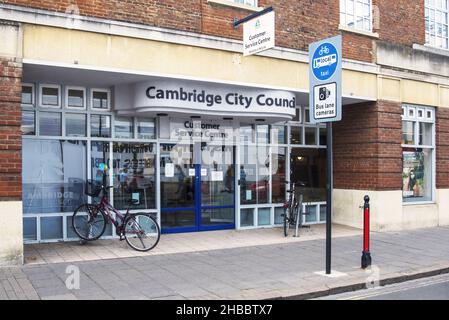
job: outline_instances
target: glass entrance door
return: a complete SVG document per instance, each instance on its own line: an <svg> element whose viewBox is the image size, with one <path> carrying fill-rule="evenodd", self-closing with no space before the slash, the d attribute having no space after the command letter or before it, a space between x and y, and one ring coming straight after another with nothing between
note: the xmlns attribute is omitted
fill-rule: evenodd
<svg viewBox="0 0 449 320"><path fill-rule="evenodd" d="M201 147L201 167L200 171L201 191L201 203L200 214L201 212L200 230L223 229L227 229L234 228L235 206L235 183L234 146L203 144Z"/></svg>
<svg viewBox="0 0 449 320"><path fill-rule="evenodd" d="M193 145L187 145L161 144L160 149L160 184L161 206L161 225L164 231L170 229L180 232L185 231L194 231L196 228L196 169L193 160Z"/></svg>
<svg viewBox="0 0 449 320"><path fill-rule="evenodd" d="M211 145L198 143L194 144L160 144L161 218L162 231L166 233L187 232L223 229L232 229L236 226L234 222L235 212L235 190L234 150L233 146Z"/></svg>

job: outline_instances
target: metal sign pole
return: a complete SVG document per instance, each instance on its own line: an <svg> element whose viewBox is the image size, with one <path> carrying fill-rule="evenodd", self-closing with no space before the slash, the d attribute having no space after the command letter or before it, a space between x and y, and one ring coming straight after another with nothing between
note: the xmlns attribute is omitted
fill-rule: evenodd
<svg viewBox="0 0 449 320"><path fill-rule="evenodd" d="M311 123L326 123L327 133L327 188L326 221L326 240L325 275L331 275L332 215L333 171L333 151L332 122L341 121L342 115L342 36L340 35L309 44L309 103L311 115Z"/></svg>
<svg viewBox="0 0 449 320"><path fill-rule="evenodd" d="M233 24L234 28L236 28L241 24L246 22L250 20L258 17L274 10L272 6L270 6L258 12L252 14L240 20L234 19Z"/></svg>
<svg viewBox="0 0 449 320"><path fill-rule="evenodd" d="M328 122L327 125L327 193L326 216L326 274L331 274L331 254L332 220L332 202L333 180L333 161L332 128L332 122Z"/></svg>

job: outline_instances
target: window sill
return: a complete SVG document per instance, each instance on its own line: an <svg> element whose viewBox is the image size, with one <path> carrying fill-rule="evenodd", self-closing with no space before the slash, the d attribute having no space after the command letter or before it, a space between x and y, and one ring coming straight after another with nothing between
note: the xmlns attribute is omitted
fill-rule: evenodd
<svg viewBox="0 0 449 320"><path fill-rule="evenodd" d="M339 30L346 32L352 33L360 35L367 36L373 38L379 38L379 34L377 33L366 31L348 27L341 25L339 25Z"/></svg>
<svg viewBox="0 0 449 320"><path fill-rule="evenodd" d="M449 49L445 49L431 46L432 45L427 44L423 45L419 44L413 44L413 49L425 52L443 56L448 57L449 57Z"/></svg>
<svg viewBox="0 0 449 320"><path fill-rule="evenodd" d="M436 148L432 145L415 145L401 144L402 149L403 148L414 149L433 149Z"/></svg>
<svg viewBox="0 0 449 320"><path fill-rule="evenodd" d="M222 6L232 7L237 9L241 9L249 11L258 12L263 10L263 8L261 7L255 7L243 4L233 2L229 0L209 0L206 2L213 4L224 5Z"/></svg>
<svg viewBox="0 0 449 320"><path fill-rule="evenodd" d="M404 202L403 200L403 206L410 206L414 205L412 206L421 205L434 205L437 203L434 201L418 201Z"/></svg>

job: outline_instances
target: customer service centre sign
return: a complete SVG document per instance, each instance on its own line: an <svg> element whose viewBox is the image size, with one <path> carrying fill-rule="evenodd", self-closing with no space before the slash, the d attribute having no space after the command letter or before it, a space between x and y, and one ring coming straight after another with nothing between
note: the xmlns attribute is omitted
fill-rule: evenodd
<svg viewBox="0 0 449 320"><path fill-rule="evenodd" d="M263 15L250 20L244 24L243 29L243 55L246 56L254 54L271 48L275 46L275 15L274 10Z"/></svg>

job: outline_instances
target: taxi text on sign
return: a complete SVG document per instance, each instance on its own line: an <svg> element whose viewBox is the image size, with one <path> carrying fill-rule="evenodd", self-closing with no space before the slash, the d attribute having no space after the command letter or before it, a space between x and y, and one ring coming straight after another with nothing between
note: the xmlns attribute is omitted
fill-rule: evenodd
<svg viewBox="0 0 449 320"><path fill-rule="evenodd" d="M309 75L310 81L309 100L311 119L311 123L320 123L340 121L342 116L342 85L341 81L342 75L342 40L341 36L336 36L309 45Z"/></svg>
<svg viewBox="0 0 449 320"><path fill-rule="evenodd" d="M250 20L243 25L243 55L247 56L275 47L275 15L274 11L272 11Z"/></svg>

